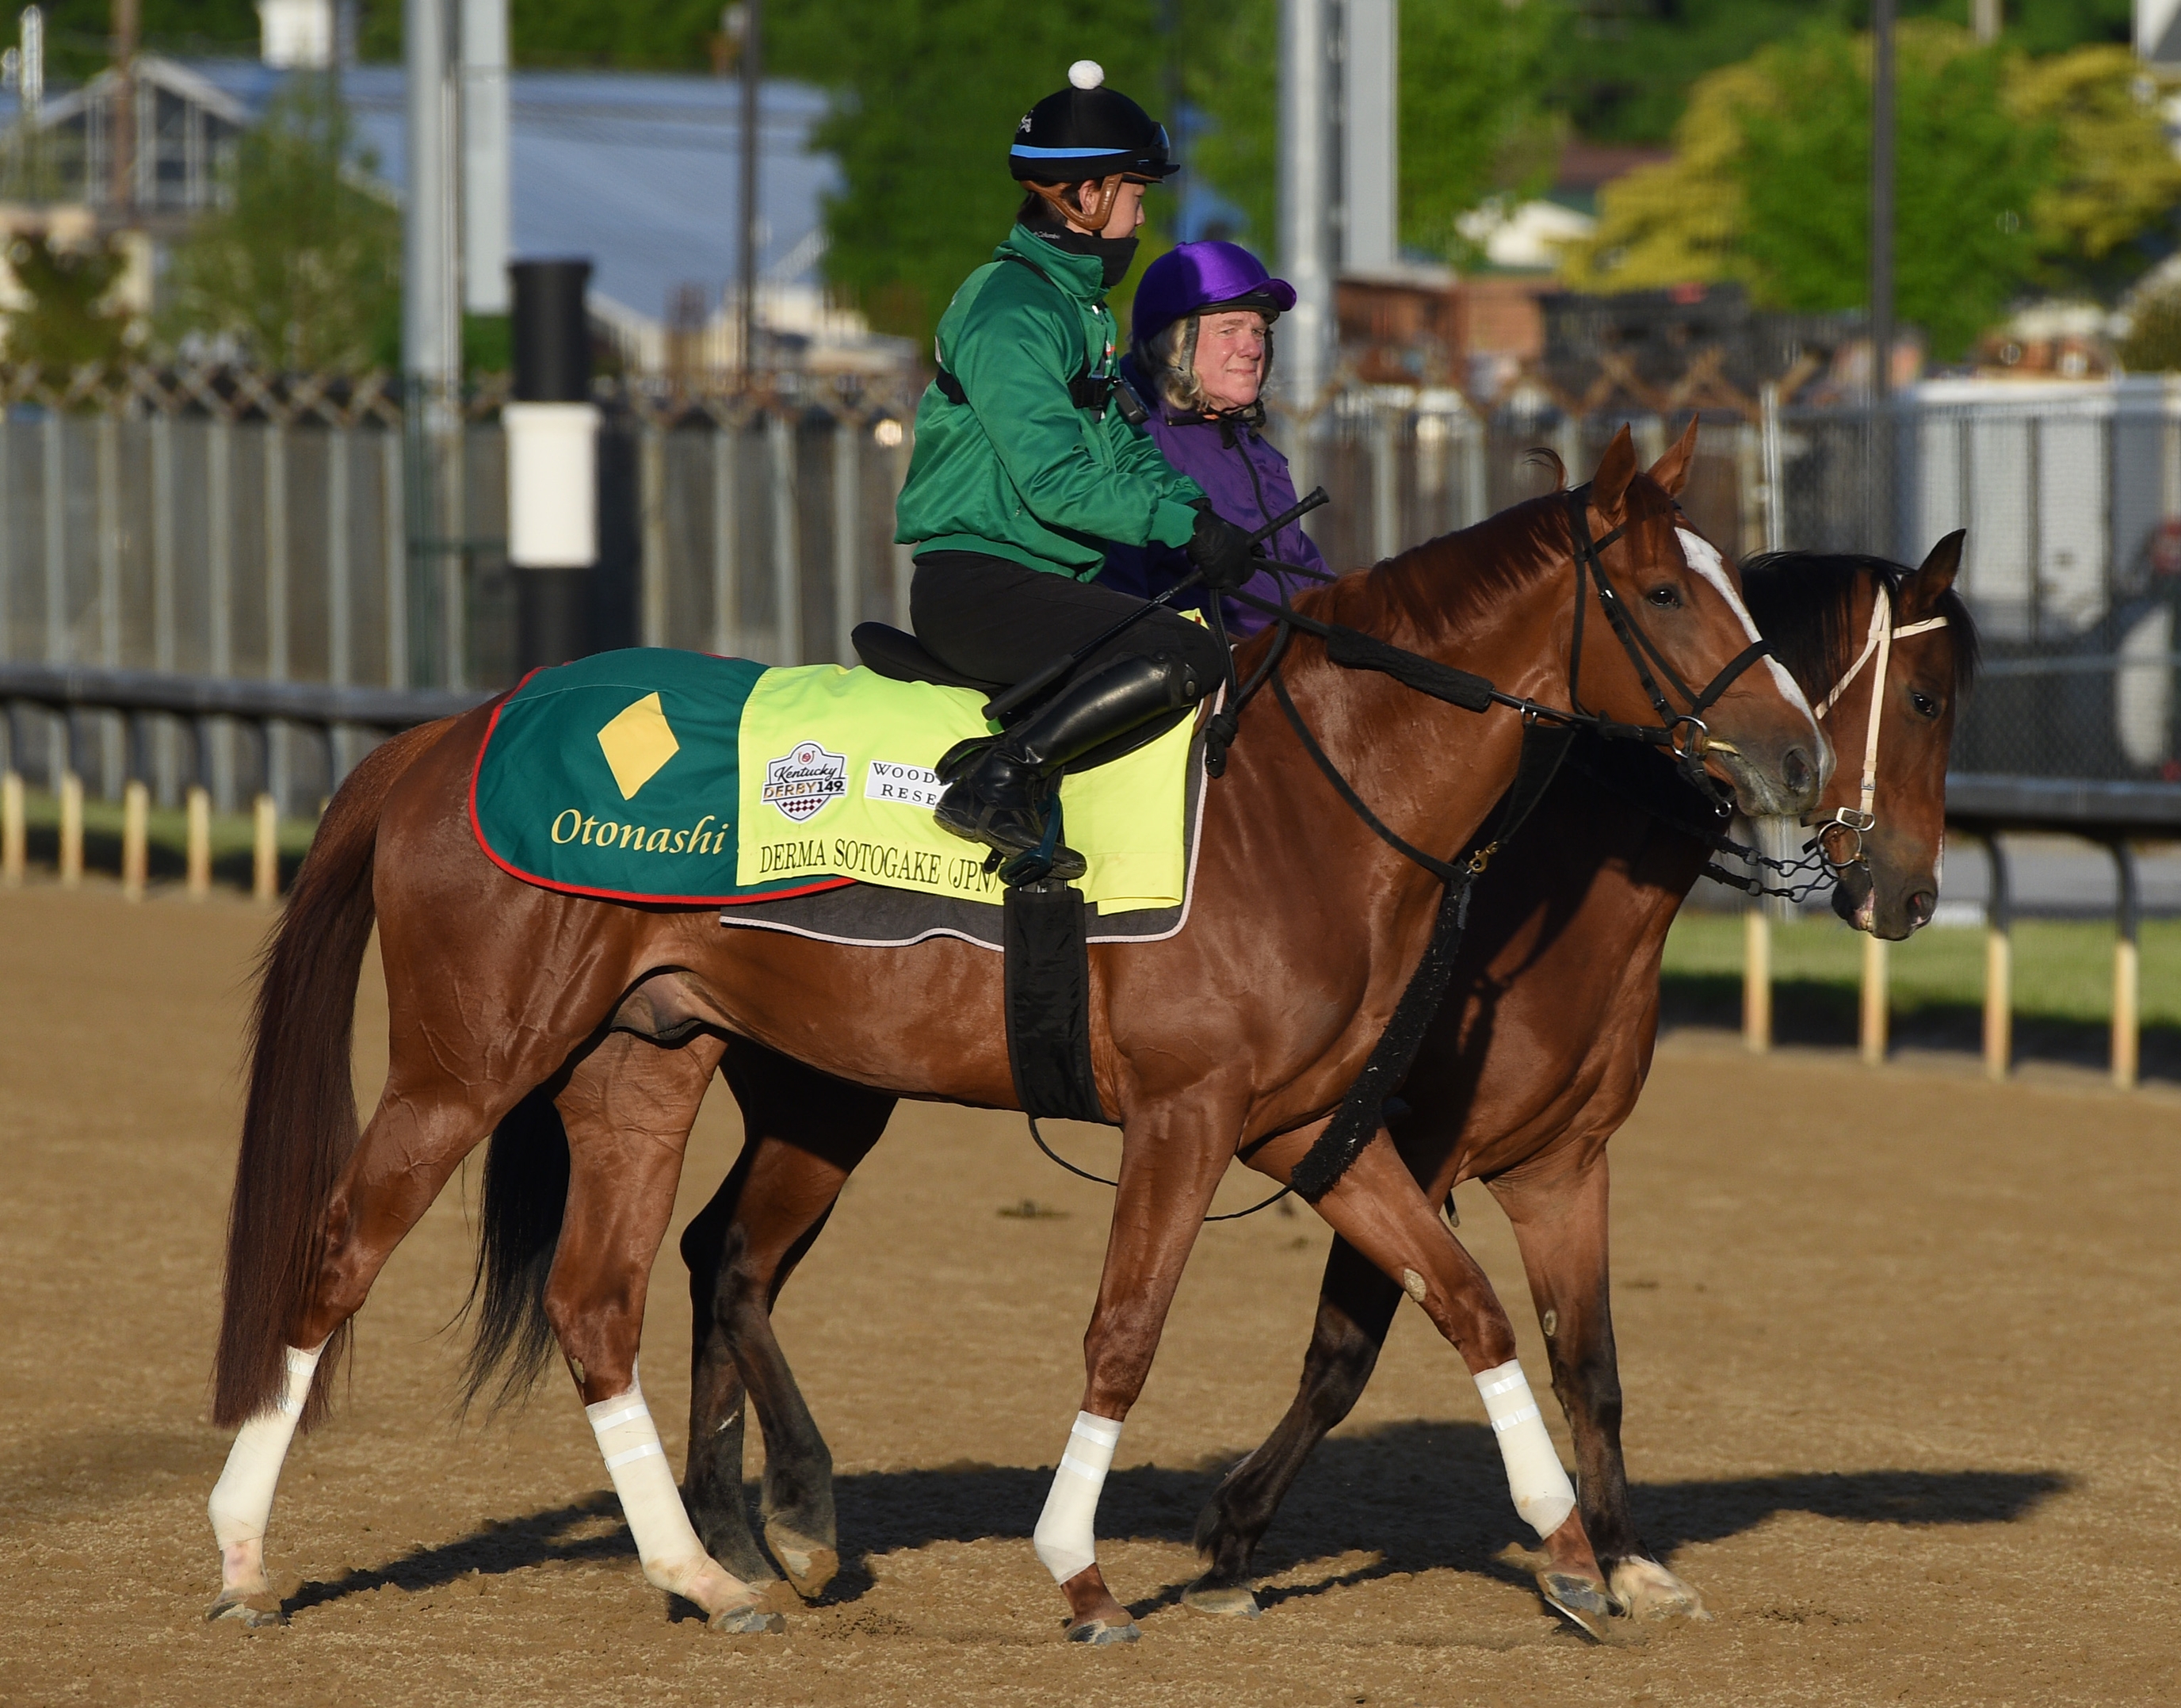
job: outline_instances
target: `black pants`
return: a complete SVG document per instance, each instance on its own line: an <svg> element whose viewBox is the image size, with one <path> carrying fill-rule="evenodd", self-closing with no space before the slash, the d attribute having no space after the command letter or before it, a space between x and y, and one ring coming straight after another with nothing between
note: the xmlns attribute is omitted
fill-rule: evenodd
<svg viewBox="0 0 2181 1708"><path fill-rule="evenodd" d="M1008 685L1024 679L1124 618L1141 603L1131 595L982 553L939 550L918 556L911 590L911 615L914 632L928 649L952 668L980 680ZM1081 680L1108 663L1130 656L1168 654L1188 660L1201 691L1208 694L1223 678L1224 667L1219 641L1207 629L1162 607L1152 611L1079 664L1070 680Z"/></svg>

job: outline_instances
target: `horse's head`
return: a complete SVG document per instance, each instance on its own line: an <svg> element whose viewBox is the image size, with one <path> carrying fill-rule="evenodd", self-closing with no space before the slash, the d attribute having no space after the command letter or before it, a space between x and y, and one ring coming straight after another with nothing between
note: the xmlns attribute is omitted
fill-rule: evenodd
<svg viewBox="0 0 2181 1708"><path fill-rule="evenodd" d="M1965 537L1958 531L1942 539L1915 571L1880 558L1785 552L1753 561L1746 572L1751 606L1816 705L1841 761L1807 821L1818 826L1821 847L1838 877L1832 905L1843 920L1884 939L1900 940L1930 921L1935 909L1943 850L1946 775L1957 701L1974 674L1978 644L1969 612L1953 589Z"/></svg>
<svg viewBox="0 0 2181 1708"><path fill-rule="evenodd" d="M1648 474L1639 473L1627 428L1615 437L1586 490L1569 497L1571 544L1578 556L1576 594L1582 638L1571 665L1583 704L1622 723L1671 727L1679 752L1700 755L1705 771L1731 787L1746 815L1800 815L1814 804L1832 767L1832 757L1811 706L1791 675L1775 659L1752 652L1761 639L1729 564L1688 522L1673 501L1687 478L1697 430L1695 421ZM1599 547L1589 577L1581 562L1585 530Z"/></svg>

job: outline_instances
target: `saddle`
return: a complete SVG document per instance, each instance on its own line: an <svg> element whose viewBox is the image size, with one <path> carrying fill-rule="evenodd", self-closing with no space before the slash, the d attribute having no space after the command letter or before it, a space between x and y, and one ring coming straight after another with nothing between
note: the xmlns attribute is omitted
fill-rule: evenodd
<svg viewBox="0 0 2181 1708"><path fill-rule="evenodd" d="M1012 685L975 678L945 664L914 634L874 621L855 626L850 638L860 663L878 675L897 682L934 683L983 693L991 699ZM1063 774L1074 774L1122 757L1157 739L1194 713L1194 707L1186 707L1154 718L1084 754L1062 768ZM1041 706L1048 696L1039 696L997 719L1003 728L1010 727Z"/></svg>

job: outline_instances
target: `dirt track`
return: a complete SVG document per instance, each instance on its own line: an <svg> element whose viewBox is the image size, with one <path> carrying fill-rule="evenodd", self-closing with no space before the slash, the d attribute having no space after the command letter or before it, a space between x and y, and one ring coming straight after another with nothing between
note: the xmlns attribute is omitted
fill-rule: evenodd
<svg viewBox="0 0 2181 1708"><path fill-rule="evenodd" d="M218 1573L203 1504L228 1443L202 1422L247 964L268 916L238 903L124 904L108 891L0 894L0 1345L10 1401L0 1412L0 1700L229 1703L2151 1703L2181 1699L2173 1598L2181 1592L2181 1098L2067 1082L2007 1086L1803 1055L1757 1064L1705 1038L1669 1041L1643 1107L1617 1142L1616 1297L1638 1516L1656 1547L1711 1600L1714 1622L1601 1649L1541 1613L1475 1391L1418 1313L1405 1313L1361 1411L1328 1445L1267 1539L1268 1614L1252 1625L1206 1619L1173 1604L1193 1568L1188 1530L1221 1465L1257 1440L1290 1395L1326 1239L1314 1219L1269 1214L1206 1232L1103 1503L1102 1558L1146 1633L1135 1649L1086 1653L1058 1641L1060 1604L1026 1540L1080 1390L1079 1340L1103 1246L1106 1193L1065 1178L1031 1151L1017 1119L932 1108L906 1111L782 1302L782 1335L837 1456L845 1570L828 1604L792 1612L786 1638L721 1639L667 1613L641 1579L580 1410L556 1373L517 1415L458 1426L447 1409L471 1248L452 1191L395 1256L362 1319L352 1391L331 1426L291 1455L268 1545L293 1622L258 1634L199 1622ZM686 1296L669 1246L650 1306L645 1383L677 1462L685 1396ZM1510 1297L1533 1371L1543 1363L1502 1221L1466 1187L1463 1235ZM681 1208L693 1211L735 1153L732 1101L717 1091L698 1129ZM357 1078L367 1104L383 1067L383 1003L367 970ZM1077 1130L1076 1154L1102 1160L1112 1139ZM1027 1197L1064 1216L1002 1217Z"/></svg>

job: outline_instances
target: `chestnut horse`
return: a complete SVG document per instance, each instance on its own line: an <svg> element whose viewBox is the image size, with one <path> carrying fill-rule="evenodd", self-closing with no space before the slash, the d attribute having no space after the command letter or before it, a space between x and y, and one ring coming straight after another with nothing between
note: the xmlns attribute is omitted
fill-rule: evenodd
<svg viewBox="0 0 2181 1708"><path fill-rule="evenodd" d="M1700 1613L1699 1595L1648 1556L1633 1525L1619 1438L1621 1399L1608 1298L1606 1142L1632 1109L1647 1075L1658 1018L1660 959L1668 928L1709 856L1710 810L1655 753L1587 741L1477 888L1454 983L1405 1085L1393 1136L1415 1180L1438 1202L1462 1180L1483 1178L1512 1219L1581 1468L1581 1512L1621 1613L1642 1619ZM770 1569L749 1531L741 1494L745 1395L766 1439L762 1514L771 1553L800 1594L819 1593L837 1565L828 1455L770 1328L771 1303L819 1233L844 1180L882 1134L895 1099L829 1078L738 1039L723 1068L743 1111L747 1145L727 1180L684 1233L695 1325L686 1502L714 1554L750 1578ZM1859 772L1844 761L1823 798L1836 877L1834 909L1858 928L1897 941L1932 917L1944 821L1944 780L1956 704L1974 666L1974 629L1953 587L1963 536L1942 539L1915 572L1878 559L1781 553L1745 568L1751 611L1847 755L1875 757L1875 823L1845 836L1864 811ZM1229 1473L1201 1517L1196 1536L1209 1569L1183 1598L1204 1611L1254 1613L1257 1604L1244 1581L1256 1544L1317 1442L1349 1412L1368 1379L1403 1289L1336 1237L1299 1394L1273 1436ZM525 1130L494 1141L557 1147L557 1132Z"/></svg>
<svg viewBox="0 0 2181 1708"><path fill-rule="evenodd" d="M477 846L466 804L488 710L389 742L363 763L332 802L267 958L230 1225L213 1415L240 1429L210 1505L223 1565L213 1617L278 1618L263 1563L263 1529L292 1430L323 1409L340 1335L390 1253L467 1152L537 1087L549 1086L568 1139L566 1200L540 1305L581 1395L649 1581L696 1604L718 1629L778 1628L758 1589L710 1557L690 1526L637 1379L643 1305L694 1114L731 1036L750 1039L842 1080L927 1098L1013 1108L998 957L950 939L880 951L718 927L715 909L638 906L560 894L508 877ZM1068 1600L1078 1641L1129 1640L1137 1633L1095 1564L1096 1495L1213 1191L1241 1147L1258 1169L1284 1180L1363 1066L1421 955L1438 911L1438 883L1375 836L1344 805L1273 709L1254 705L1205 814L1190 926L1166 942L1102 948L1091 957L1092 1040L1100 1097L1124 1133L1112 1241L1086 1345L1086 1390L1039 1531L1039 1552ZM1643 725L1655 707L1620 624L1576 625L1590 593L1577 567L1576 525L1597 538L1662 675L1728 684L1707 715L1714 743L1703 761L1753 812L1799 812L1815 798L1830 756L1810 707L1775 661L1735 674L1758 637L1715 554L1686 556L1670 495L1685 477L1693 434L1643 476L1624 428L1582 495L1554 495L1304 597L1310 616L1491 677L1508 694L1560 705L1578 669L1600 716ZM1382 1132L1317 1204L1330 1226L1411 1290L1509 1423L1510 1486L1570 1586L1601 1595L1604 1578L1527 1395L1509 1323ZM1295 643L1282 668L1295 705L1328 755L1401 833L1430 849L1462 848L1515 777L1521 720L1499 710L1470 713ZM375 912L390 1009L389 1075L377 1109L359 1136L348 1073L355 983ZM1267 915L1266 892L1319 900Z"/></svg>

